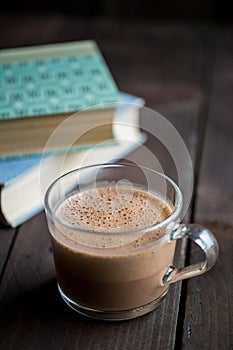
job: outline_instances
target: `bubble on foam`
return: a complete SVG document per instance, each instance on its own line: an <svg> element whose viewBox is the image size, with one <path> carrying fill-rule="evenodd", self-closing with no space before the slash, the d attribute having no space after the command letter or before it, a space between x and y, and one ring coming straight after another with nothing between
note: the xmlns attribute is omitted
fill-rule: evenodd
<svg viewBox="0 0 233 350"><path fill-rule="evenodd" d="M105 233L104 235L86 234L80 234L81 231L77 231L71 239L80 243L98 247L110 247L124 245L133 241L134 246L137 247L143 244L144 237L140 237L140 240L137 240L139 234L138 231L155 225L171 214L171 210L163 200L151 194L141 190L122 186L122 183L114 186L111 182L111 187L99 187L91 190L78 193L67 199L58 209L57 214L62 220L75 227L92 232ZM161 235L157 232L152 236L150 232L150 238L147 237L147 241L152 241ZM105 235L108 233L113 233L118 231L118 235ZM126 232L132 232L129 234L123 234Z"/></svg>

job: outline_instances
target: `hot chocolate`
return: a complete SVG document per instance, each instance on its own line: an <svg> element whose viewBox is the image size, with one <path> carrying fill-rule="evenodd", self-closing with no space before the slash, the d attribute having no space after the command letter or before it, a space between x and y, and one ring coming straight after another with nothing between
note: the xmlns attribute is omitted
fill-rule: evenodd
<svg viewBox="0 0 233 350"><path fill-rule="evenodd" d="M150 303L166 291L167 287L162 285L162 278L168 267L173 261L175 242L169 242L163 238L166 228L149 229L167 218L172 212L170 205L158 196L139 189L133 189L129 187L116 186L111 183L107 186L75 193L57 207L56 215L62 223L57 222L51 230L56 270L59 285L63 293L78 304L89 308L101 310L128 310Z"/></svg>

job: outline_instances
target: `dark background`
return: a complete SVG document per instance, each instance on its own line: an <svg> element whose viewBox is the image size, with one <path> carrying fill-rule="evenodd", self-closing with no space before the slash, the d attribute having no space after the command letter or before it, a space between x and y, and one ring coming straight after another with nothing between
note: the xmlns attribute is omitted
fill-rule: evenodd
<svg viewBox="0 0 233 350"><path fill-rule="evenodd" d="M0 4L0 9L5 12L52 12L72 14L77 15L119 17L135 17L159 19L203 20L218 21L232 21L233 17L232 4L232 0L182 0L178 1L154 0L84 0L39 0L35 1L23 0L14 3L5 0Z"/></svg>

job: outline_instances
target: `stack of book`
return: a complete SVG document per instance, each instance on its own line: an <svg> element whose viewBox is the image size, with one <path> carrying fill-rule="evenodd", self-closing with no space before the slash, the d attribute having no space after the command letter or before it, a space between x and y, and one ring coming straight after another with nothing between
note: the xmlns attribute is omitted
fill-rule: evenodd
<svg viewBox="0 0 233 350"><path fill-rule="evenodd" d="M98 163L112 162L125 156L145 141L145 136L140 132L139 119L139 111L145 100L119 91L107 65L96 43L89 40L85 41L4 50L0 50L0 182L1 194L0 221L14 227L24 222L43 209L43 199L44 193L48 187L58 176L79 167Z"/></svg>

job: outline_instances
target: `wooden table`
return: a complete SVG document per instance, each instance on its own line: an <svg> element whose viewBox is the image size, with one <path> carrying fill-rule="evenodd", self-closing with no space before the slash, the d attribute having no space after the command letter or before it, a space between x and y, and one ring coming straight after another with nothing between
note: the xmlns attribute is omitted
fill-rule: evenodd
<svg viewBox="0 0 233 350"><path fill-rule="evenodd" d="M148 106L160 112L176 127L189 149L193 162L195 176L194 197L187 220L205 225L213 231L219 241L220 255L214 268L203 276L190 279L172 286L166 299L154 312L134 320L116 323L99 322L82 317L68 309L58 294L49 237L44 213L40 214L16 229L1 228L0 237L0 349L77 349L81 350L126 349L196 349L221 350L233 349L233 151L233 27L203 23L186 23L142 22L133 20L94 18L90 19L61 15L14 15L0 14L0 44L2 48L26 45L49 43L92 38L97 40L121 90L144 97ZM193 262L200 258L200 251L192 245L188 245L186 250L179 248L176 260L181 264ZM153 141L149 139L147 146L153 148Z"/></svg>

